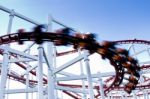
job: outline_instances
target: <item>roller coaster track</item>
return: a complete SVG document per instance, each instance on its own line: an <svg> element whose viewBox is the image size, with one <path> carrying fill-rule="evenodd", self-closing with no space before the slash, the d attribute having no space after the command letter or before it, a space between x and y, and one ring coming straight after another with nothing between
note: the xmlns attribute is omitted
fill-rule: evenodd
<svg viewBox="0 0 150 99"><path fill-rule="evenodd" d="M131 44L135 43L136 44L145 44L149 45L148 41L141 40L123 40L121 41L115 41L115 43L122 44L130 44L131 42ZM15 75L17 74L12 73L7 75L10 77L8 78L19 81L20 82L25 83L25 81L26 79L22 77ZM57 56L60 56L65 55L71 53L77 52L77 50L74 50L65 52L59 53L57 53ZM146 89L150 88L150 86L148 85L139 85L135 88L138 89L144 89L142 88ZM79 87L83 87L80 85L81 86L77 85L79 86L75 85L71 85L63 84L64 85L60 84L59 85L71 87L78 88ZM146 69L150 67L149 65L145 65L141 66L141 69ZM31 86L32 85L33 85L37 83L37 81L33 81L31 80L29 81ZM109 80L115 79L113 78L115 77L110 77L110 79L109 77L107 81L106 79L106 83L110 81ZM20 64L19 64L22 68L26 69L26 67ZM99 90L99 86L95 86L94 88L98 90ZM123 87L119 87L116 89L123 89ZM94 97L98 97L100 94L99 92L99 94ZM72 95L70 95L74 98L76 96ZM35 75L35 71L34 73L31 73ZM16 56L14 54L11 55ZM105 90L107 87L105 88L104 86ZM1 53L2 55L2 50ZM47 82L46 79L45 81ZM69 93L68 91L67 94ZM130 41L130 43L129 42Z"/></svg>
<svg viewBox="0 0 150 99"><path fill-rule="evenodd" d="M113 42L120 44L143 44L150 45L150 41L144 40L140 40L135 39L131 40L124 40L112 41Z"/></svg>
<svg viewBox="0 0 150 99"><path fill-rule="evenodd" d="M144 40L139 40L136 39L132 40L124 40L112 41L113 43L120 44L139 44L150 45L150 41ZM149 84L146 84L142 85L137 85L136 88L137 90L148 89L150 88L150 85ZM149 69L150 67L150 65L143 65L139 67L143 70L146 69ZM107 79L106 78L105 83L107 83L111 80L115 78L113 77L111 77ZM116 88L113 89L121 90L125 88L124 87L118 87ZM99 86L95 86L94 88L96 88L98 92L99 92L98 89L99 91ZM99 94L95 96L96 98L100 96L100 93L98 93ZM144 81L149 81L150 79L150 78L149 78ZM83 86L77 85L76 87L81 87ZM105 90L107 88L105 84L104 87ZM70 86L74 86L75 87L75 85L67 85ZM67 86L65 83L64 86ZM73 52L75 52L74 49ZM115 96L118 97L120 96ZM148 94L150 94L149 92Z"/></svg>
<svg viewBox="0 0 150 99"><path fill-rule="evenodd" d="M20 77L16 76L15 77L13 73L10 74L7 75L11 78L11 79L16 80L20 82L25 83L25 78ZM56 54L59 56L67 54L76 52L78 50L73 50L71 51L70 51L59 53ZM136 40L126 40L128 41L126 42L133 41L129 43L135 43L133 42L135 41L137 45L138 44L145 44L145 43L141 42L142 41L146 42L143 40L138 40L134 41ZM150 88L150 86L148 85L139 85L135 88L138 89L143 89L144 88L145 89ZM74 86L74 88L83 87L81 85L79 86L80 85L76 86L78 85L72 85L62 84L64 85L60 84L59 85L66 86L70 87L68 86L73 87ZM141 66L141 69L146 69L150 67L149 65L145 65ZM30 84L33 84L34 82L34 84L38 82L36 81L31 81L30 79ZM113 79L111 76L110 79L109 77L107 81L106 79L106 83L110 81L108 80L112 80ZM99 90L99 86L95 86L96 89ZM123 40L124 43L122 44L129 44L124 42L126 41L125 40ZM117 43L121 44L119 43L123 41L118 41L117 42ZM116 89L124 89L120 87L118 88ZM99 95L96 95L97 98L100 94L97 94ZM72 95L72 97L76 97L74 96ZM140 41L139 43L137 41ZM148 44L147 42L146 45L147 44ZM25 66L24 67L25 69Z"/></svg>
<svg viewBox="0 0 150 99"><path fill-rule="evenodd" d="M80 48L84 49L89 50L89 53L92 54L95 52L101 55L103 59L109 59L111 65L114 66L116 73L116 74L115 78L113 82L105 91L106 94L114 88L120 85L124 77L124 73L128 73L132 79L128 78L129 80L128 84L129 83L131 83L134 85L130 87L127 86L127 89L124 90L127 91L129 93L135 88L139 79L139 73L140 69L138 64L137 61L130 56L128 55L128 51L124 50L125 49L116 48L114 43L112 42L106 42L101 44L95 41L97 40L89 38L87 37L83 38L72 35L55 33L50 32L32 31L34 32L27 32L15 33L7 35L1 36L0 39L0 45L14 42L18 42L19 44L23 44L25 40L26 41L33 41L37 43L38 44L42 44L43 42L50 41L55 43L60 42L62 43L59 45L66 45L64 46L70 45L77 46L74 48ZM124 70L126 69L127 71Z"/></svg>

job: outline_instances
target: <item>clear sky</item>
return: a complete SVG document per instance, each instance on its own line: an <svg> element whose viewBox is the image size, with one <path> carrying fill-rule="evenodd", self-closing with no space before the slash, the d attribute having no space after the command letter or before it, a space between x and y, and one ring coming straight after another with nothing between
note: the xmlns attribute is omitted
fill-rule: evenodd
<svg viewBox="0 0 150 99"><path fill-rule="evenodd" d="M67 25L77 29L83 32L93 32L98 34L100 40L112 40L131 39L135 38L140 39L144 39L149 40L150 34L149 35L150 29L149 30L150 24L150 12L149 14L150 8L150 0L0 0L0 5L4 6L8 8L13 9L18 12L24 15L34 19L42 23L47 23L47 15L50 14L56 19L60 21Z"/></svg>

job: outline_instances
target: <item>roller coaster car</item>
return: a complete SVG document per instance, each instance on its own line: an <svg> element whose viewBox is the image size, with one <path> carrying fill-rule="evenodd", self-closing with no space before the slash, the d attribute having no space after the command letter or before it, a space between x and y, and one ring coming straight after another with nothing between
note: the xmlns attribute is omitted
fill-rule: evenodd
<svg viewBox="0 0 150 99"><path fill-rule="evenodd" d="M110 53L108 49L106 48L100 48L96 49L99 54L101 54L103 60L104 59L106 58L106 57L110 59L113 55L113 53Z"/></svg>
<svg viewBox="0 0 150 99"><path fill-rule="evenodd" d="M136 77L140 78L140 75L138 71L135 71L134 74Z"/></svg>
<svg viewBox="0 0 150 99"><path fill-rule="evenodd" d="M107 53L107 49L99 48L98 51L98 53L102 55L106 55Z"/></svg>
<svg viewBox="0 0 150 99"><path fill-rule="evenodd" d="M85 40L86 39L91 40L95 40L96 37L94 33L90 33L88 32L87 34L83 34Z"/></svg>
<svg viewBox="0 0 150 99"><path fill-rule="evenodd" d="M135 84L139 83L138 82L137 78L134 76L130 76L129 79L129 81L134 83Z"/></svg>
<svg viewBox="0 0 150 99"><path fill-rule="evenodd" d="M63 29L59 29L54 32L57 34L61 34L62 36L67 35L65 36L70 35L70 33L71 33L69 28L61 28ZM64 45L68 45L68 41L64 40L66 39L60 39L62 40L57 40L53 43L57 46Z"/></svg>
<svg viewBox="0 0 150 99"><path fill-rule="evenodd" d="M79 42L79 45L78 46L82 49L86 48L87 45L88 47L88 44L83 42Z"/></svg>
<svg viewBox="0 0 150 99"><path fill-rule="evenodd" d="M116 44L112 42L108 41L103 41L101 45L106 48L110 48L115 49L115 46Z"/></svg>
<svg viewBox="0 0 150 99"><path fill-rule="evenodd" d="M46 27L43 25L39 25L35 27L33 32L35 37L36 37L35 42L38 44L42 44L43 42L42 38L42 34L40 34L44 31L42 30Z"/></svg>
<svg viewBox="0 0 150 99"><path fill-rule="evenodd" d="M122 66L126 68L130 68L132 65L126 62L121 64L123 65Z"/></svg>
<svg viewBox="0 0 150 99"><path fill-rule="evenodd" d="M83 34L79 33L75 33L74 36L75 37L83 39L84 38Z"/></svg>
<svg viewBox="0 0 150 99"><path fill-rule="evenodd" d="M119 55L114 55L112 58L113 60L118 61L122 61L123 58Z"/></svg>
<svg viewBox="0 0 150 99"><path fill-rule="evenodd" d="M127 57L128 61L129 61L134 64L137 64L139 62L133 58L129 56Z"/></svg>
<svg viewBox="0 0 150 99"><path fill-rule="evenodd" d="M129 95L132 91L132 89L128 87L125 87L124 89Z"/></svg>
<svg viewBox="0 0 150 99"><path fill-rule="evenodd" d="M24 33L26 31L23 29L19 29L18 32L20 35L20 33ZM23 41L19 39L18 44L22 45L23 43ZM19 37L20 37L21 36L19 36Z"/></svg>
<svg viewBox="0 0 150 99"><path fill-rule="evenodd" d="M68 28L61 28L63 29L59 29L55 31L55 33L60 34L65 34L69 35L70 33L70 29Z"/></svg>
<svg viewBox="0 0 150 99"><path fill-rule="evenodd" d="M20 29L19 28L18 33L24 33L25 31L25 29Z"/></svg>
<svg viewBox="0 0 150 99"><path fill-rule="evenodd" d="M46 27L43 25L39 25L35 27L34 28L33 33L37 34L41 34L40 33L44 30L42 29Z"/></svg>
<svg viewBox="0 0 150 99"><path fill-rule="evenodd" d="M74 44L74 47L75 49L79 47L82 49L88 49L90 52L91 53L95 52L97 49L98 44L96 43L94 34L90 33L91 34L87 34L75 33L74 36L75 37L79 39L81 39L81 41L80 41L76 44ZM85 41L82 41L83 40ZM93 45L95 46L92 46Z"/></svg>
<svg viewBox="0 0 150 99"><path fill-rule="evenodd" d="M141 68L136 65L132 64L131 65L128 69L130 73L131 72L132 75L133 73L136 77L140 77L139 73L140 69Z"/></svg>
<svg viewBox="0 0 150 99"><path fill-rule="evenodd" d="M129 53L126 49L118 48L116 49L117 53L124 54L122 55L128 56L129 54Z"/></svg>
<svg viewBox="0 0 150 99"><path fill-rule="evenodd" d="M75 33L74 37L75 37L86 40L89 42L91 42L95 41L96 36L95 35L94 33L80 34L82 33Z"/></svg>
<svg viewBox="0 0 150 99"><path fill-rule="evenodd" d="M127 73L131 74L138 78L140 77L140 75L139 71L136 70L136 67L134 70L130 70L130 68Z"/></svg>
<svg viewBox="0 0 150 99"><path fill-rule="evenodd" d="M54 45L59 46L65 45L64 46L68 45L68 42L64 40L55 40L54 43Z"/></svg>
<svg viewBox="0 0 150 99"><path fill-rule="evenodd" d="M124 89L129 95L132 91L133 90L135 89L136 85L130 82L129 82L125 85Z"/></svg>
<svg viewBox="0 0 150 99"><path fill-rule="evenodd" d="M128 89L129 88L132 90L134 90L136 86L134 83L130 82L129 82L125 85Z"/></svg>

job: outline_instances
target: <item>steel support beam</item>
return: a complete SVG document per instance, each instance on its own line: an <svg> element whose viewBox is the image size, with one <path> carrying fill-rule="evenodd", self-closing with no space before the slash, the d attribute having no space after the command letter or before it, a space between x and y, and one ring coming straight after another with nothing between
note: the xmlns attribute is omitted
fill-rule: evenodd
<svg viewBox="0 0 150 99"><path fill-rule="evenodd" d="M22 57L28 58L34 60L36 60L37 62L38 58L37 56L30 55L26 53L13 49L9 47L7 47L8 52L13 53L17 55L24 56ZM0 46L0 49L3 49L4 51L5 47L4 46Z"/></svg>
<svg viewBox="0 0 150 99"><path fill-rule="evenodd" d="M5 92L4 94L7 80L8 68L8 59L9 61L8 57L8 53L7 48L4 50L3 57L3 61L1 70L1 74L0 85L0 89L1 87L0 92L0 99L5 99Z"/></svg>
<svg viewBox="0 0 150 99"><path fill-rule="evenodd" d="M48 42L46 48L47 46L47 55L45 56L48 63L47 65L48 65L47 73L48 85L48 90L47 88L48 95L48 99L56 99L57 96L55 96L55 86L54 77L55 75L53 73L53 67L54 69L53 64L53 43L52 42ZM48 30L46 31L51 32L52 30L52 16L49 15L48 18Z"/></svg>
<svg viewBox="0 0 150 99"><path fill-rule="evenodd" d="M15 16L29 22L35 24L36 25L41 24L29 18L25 17L25 16L20 14L16 12L14 12L14 16ZM12 13L12 10L9 9L5 7L0 5L0 10L2 10L8 13Z"/></svg>
<svg viewBox="0 0 150 99"><path fill-rule="evenodd" d="M10 89L5 91L4 93L6 94L10 94L23 93L30 93L37 92L39 90L36 88L28 88L27 90L25 89Z"/></svg>
<svg viewBox="0 0 150 99"><path fill-rule="evenodd" d="M72 88L59 86L56 86L56 89L60 90L64 90L73 92L78 93L88 94L88 90L83 91L81 88Z"/></svg>
<svg viewBox="0 0 150 99"><path fill-rule="evenodd" d="M80 63L80 69L81 75L84 75L84 70L83 65L81 60ZM81 79L82 81L82 90L85 91L86 89L85 83L85 79ZM87 98L86 94L82 94L82 99L86 99ZM79 47L78 51L79 57L81 54L81 49Z"/></svg>
<svg viewBox="0 0 150 99"><path fill-rule="evenodd" d="M58 77L57 76L56 81L65 81L74 80L78 80L87 79L87 76L85 75L71 75L73 76L63 77ZM114 76L115 74L115 72L104 72L106 73L101 73L101 77L103 77ZM99 78L100 77L99 73L95 74L91 74L91 77L94 78Z"/></svg>
<svg viewBox="0 0 150 99"><path fill-rule="evenodd" d="M37 77L38 83L38 87L37 85L38 89L38 99L43 99L43 61L42 63L43 57L43 46L41 45L39 45L38 50L38 64L37 71L37 75L38 79Z"/></svg>
<svg viewBox="0 0 150 99"><path fill-rule="evenodd" d="M94 99L94 95L92 82L92 78L90 69L89 60L88 58L89 54L88 50L84 50L84 59L86 70L87 76L88 86L90 99Z"/></svg>
<svg viewBox="0 0 150 99"><path fill-rule="evenodd" d="M99 90L101 95L101 99L105 99L104 91L102 78L101 75L100 71L99 74L100 75L99 78L99 85L100 89Z"/></svg>
<svg viewBox="0 0 150 99"><path fill-rule="evenodd" d="M81 56L78 56L70 61L55 69L57 70L54 70L54 74L55 74L65 69L66 68L67 68L73 64L83 59L84 58L83 55L79 55Z"/></svg>

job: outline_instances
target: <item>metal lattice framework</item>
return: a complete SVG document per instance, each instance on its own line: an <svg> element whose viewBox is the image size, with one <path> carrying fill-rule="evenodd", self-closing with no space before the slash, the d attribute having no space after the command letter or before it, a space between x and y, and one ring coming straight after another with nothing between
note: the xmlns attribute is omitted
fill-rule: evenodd
<svg viewBox="0 0 150 99"><path fill-rule="evenodd" d="M146 69L150 66L145 64L140 67L137 60L129 55L129 51L121 48L117 48L115 44L135 44L133 43L141 44L145 44L149 45L150 43L149 41L142 40L138 40L134 39L134 40L111 41L106 41L99 43L95 40L92 34L82 34L67 26L60 23L53 18L49 18L49 24L47 25L46 32L42 30L43 27L37 22L2 6L0 6L0 9L10 14L10 18L8 28L8 34L0 37L0 53L2 57L1 66L1 72L0 89L1 87L0 95L0 99L5 99L5 94L26 93L26 99L29 99L29 93L37 93L37 99L55 99L59 97L58 93L63 93L75 99L85 99L89 98L91 99L100 98L104 99L105 97L109 98L110 92L113 98L121 97L119 94L113 95L113 91L116 90L120 92L125 91L130 94L133 90L150 89L148 84L143 85L138 83L141 74L140 71L144 71ZM94 53L98 53L103 59L107 59L110 64L114 67L114 72L98 73L92 75L90 68L92 68L89 63L89 56ZM12 19L13 21L14 16L18 17L33 24L37 25L32 32L24 32L23 30L19 30L18 33L11 33ZM83 67L81 63L81 74L75 74L64 71L66 69L72 66L78 62L82 62L84 59L85 69L86 73L83 73ZM60 57L70 54L76 53L79 52L72 60L68 61L60 66L56 67L56 61L57 57L62 56ZM14 80L21 83L25 85L24 89L6 89L6 83L9 79ZM24 51L17 49L11 48L11 43L17 42L25 45L26 41L31 41L28 46L24 48ZM67 46L72 44L74 50L58 53L56 51L56 46ZM55 32L51 32L51 26L52 22L56 23L67 28L60 30L58 30ZM16 71L10 70L14 65L18 67L24 71L21 75ZM42 71L46 65L47 72ZM110 77L104 80L104 85L102 78L105 77ZM72 82L74 81L83 82L78 84ZM145 77L145 82L150 80ZM73 31L73 34L70 34L69 30ZM127 97L134 97L132 94ZM36 50L35 52L31 51L32 49ZM70 81L66 84L65 81ZM31 78L32 75L35 78ZM33 65L36 63L38 65ZM142 94L138 94L139 96Z"/></svg>

